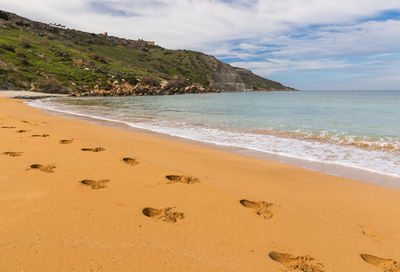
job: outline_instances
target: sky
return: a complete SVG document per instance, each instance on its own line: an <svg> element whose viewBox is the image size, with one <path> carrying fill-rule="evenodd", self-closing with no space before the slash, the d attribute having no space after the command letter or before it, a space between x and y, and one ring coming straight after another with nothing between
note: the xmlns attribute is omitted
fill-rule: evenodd
<svg viewBox="0 0 400 272"><path fill-rule="evenodd" d="M227 63L249 69L259 75L302 90L400 90L400 0L209 0L31 0L0 0L0 8L34 20L49 23L59 23L67 27L95 33L107 32L111 35L133 39L143 38L170 49L190 49L210 54Z"/></svg>

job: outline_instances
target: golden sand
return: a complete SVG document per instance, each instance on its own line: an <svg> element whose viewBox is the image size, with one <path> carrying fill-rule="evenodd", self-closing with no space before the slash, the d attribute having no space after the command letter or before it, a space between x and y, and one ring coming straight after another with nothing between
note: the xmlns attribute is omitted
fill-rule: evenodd
<svg viewBox="0 0 400 272"><path fill-rule="evenodd" d="M270 161L247 157L171 140L47 115L42 111L28 107L19 100L0 99L0 271L48 272L95 271L125 272L134 271L276 271L400 272L400 191L370 184L332 176ZM32 137L32 135L48 135L45 137Z"/></svg>

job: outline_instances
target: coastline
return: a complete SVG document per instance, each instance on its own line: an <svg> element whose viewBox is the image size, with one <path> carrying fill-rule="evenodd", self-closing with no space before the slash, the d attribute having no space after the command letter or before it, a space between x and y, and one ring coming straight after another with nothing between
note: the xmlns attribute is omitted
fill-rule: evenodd
<svg viewBox="0 0 400 272"><path fill-rule="evenodd" d="M10 98L19 99L39 99L55 97L64 97L68 95L62 94L55 94L39 92L30 91L16 90L0 90L0 97Z"/></svg>
<svg viewBox="0 0 400 272"><path fill-rule="evenodd" d="M66 111L40 106L34 103L26 102L30 106L44 111L48 114L60 117L86 121L99 125L103 125L135 132L164 138L175 141L179 141L232 153L240 154L246 156L268 160L305 168L314 171L336 176L393 188L400 189L400 176L392 174L383 173L369 169L337 163L315 160L307 158L302 158L285 154L262 151L254 149L250 149L243 147L228 145L223 145L213 142L197 140L179 135L174 135L161 132L147 128L143 128L135 126L128 122L74 112Z"/></svg>
<svg viewBox="0 0 400 272"><path fill-rule="evenodd" d="M19 157L0 156L0 198L2 205L0 237L0 270L49 271L88 271L92 269L103 271L278 271L286 267L268 257L269 253L275 251L301 256L310 255L325 266L322 271L378 271L376 267L362 260L361 253L398 260L400 253L400 207L398 190L329 175L277 162L230 153L184 142L93 124L83 121L51 116L40 110L29 107L20 101L0 98L0 126L16 126L11 129L1 128L0 153L10 151L25 152ZM144 207L175 207L186 216L174 224L147 217L141 213ZM272 219L265 219L239 204L240 199L271 202ZM190 175L199 178L200 184L167 184L165 176L174 174ZM106 189L94 190L78 183L84 179L110 179ZM54 174L27 169L33 163L55 164ZM132 156L140 162L137 166L130 166L121 162L121 157ZM102 147L107 150L98 153L82 152L83 147ZM63 139L74 139L73 143L64 146L58 142ZM49 134L49 137L30 137ZM27 132L16 133L17 129Z"/></svg>

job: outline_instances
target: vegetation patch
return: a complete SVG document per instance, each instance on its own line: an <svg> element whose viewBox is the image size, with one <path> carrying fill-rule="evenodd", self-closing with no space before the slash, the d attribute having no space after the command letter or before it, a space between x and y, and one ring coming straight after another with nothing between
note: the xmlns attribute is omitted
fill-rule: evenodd
<svg viewBox="0 0 400 272"><path fill-rule="evenodd" d="M149 95L211 92L224 90L233 91L228 87L236 84L219 84L225 82L231 83L232 79L225 77L229 74L237 74L236 80L246 88L251 88L260 90L281 89L286 87L278 83L259 77L246 70L237 71L234 67L221 62L210 56L197 52L186 50L168 50L149 42L141 40L129 40L100 34L88 33L67 28L58 24L48 24L40 23L0 10L1 25L0 30L0 88L5 89L33 89L39 91L88 95Z"/></svg>

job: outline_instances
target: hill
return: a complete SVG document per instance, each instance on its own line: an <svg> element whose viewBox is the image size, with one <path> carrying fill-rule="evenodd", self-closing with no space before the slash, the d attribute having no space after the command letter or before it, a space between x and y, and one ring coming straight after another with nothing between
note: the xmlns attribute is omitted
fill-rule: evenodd
<svg viewBox="0 0 400 272"><path fill-rule="evenodd" d="M276 82L260 77L245 69L234 67L218 60L215 57L198 52L186 50L169 50L156 45L152 42L140 40L131 40L100 34L88 33L72 29L68 29L61 25L47 24L33 21L5 11L0 11L0 89L28 89L56 93L73 93L77 95L139 95L209 92L258 90L262 91L277 90L294 90Z"/></svg>

